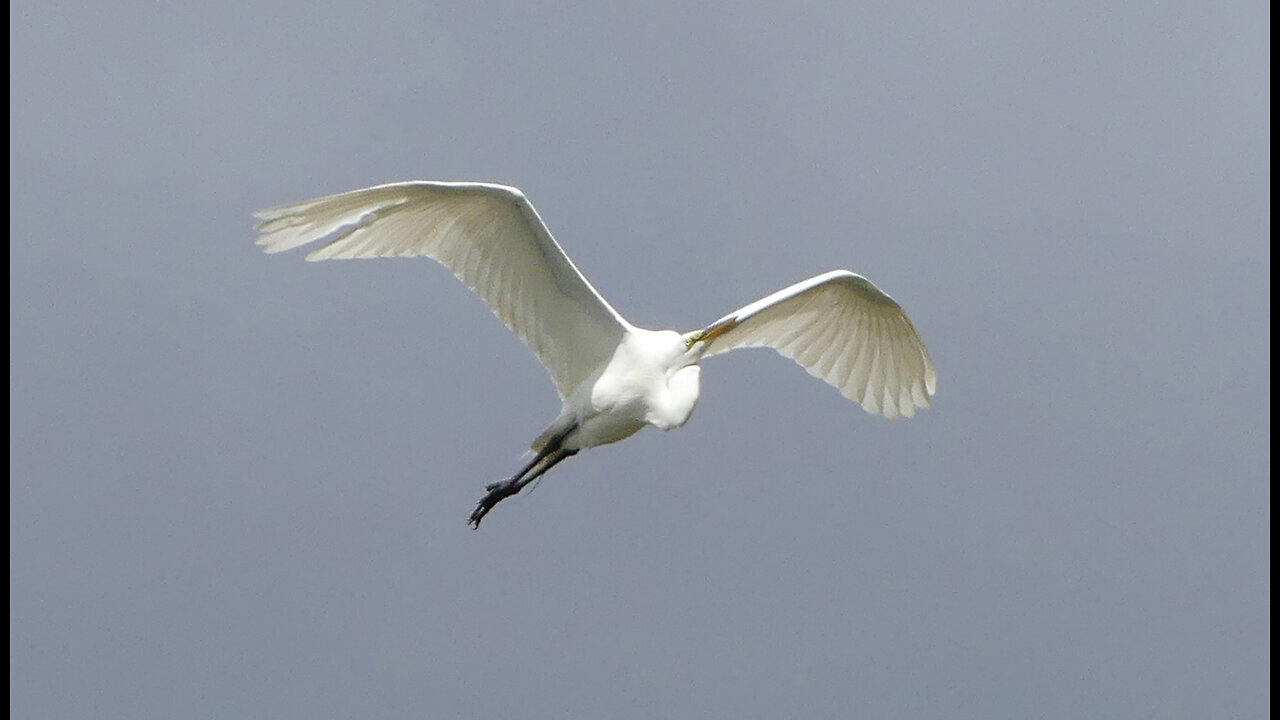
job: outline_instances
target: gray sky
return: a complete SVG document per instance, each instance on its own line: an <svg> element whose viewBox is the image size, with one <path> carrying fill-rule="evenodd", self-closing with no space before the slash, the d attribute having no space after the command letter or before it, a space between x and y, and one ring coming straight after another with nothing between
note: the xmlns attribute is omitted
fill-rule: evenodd
<svg viewBox="0 0 1280 720"><path fill-rule="evenodd" d="M1270 696L1270 9L1266 2L717 5L649 2L589 12L576 3L11 3L10 258L10 707L16 718L602 717L1184 718L1266 717ZM940 371L935 407L906 422L874 418L779 356L759 350L706 361L701 404L687 428L589 451L558 467L532 494L502 503L475 533L464 524L484 484L507 475L559 407L551 382L532 356L447 271L424 259L307 264L299 253L265 257L253 244L253 209L409 178L500 181L523 187L582 271L633 323L687 330L801 278L842 266L868 276L908 308Z"/></svg>

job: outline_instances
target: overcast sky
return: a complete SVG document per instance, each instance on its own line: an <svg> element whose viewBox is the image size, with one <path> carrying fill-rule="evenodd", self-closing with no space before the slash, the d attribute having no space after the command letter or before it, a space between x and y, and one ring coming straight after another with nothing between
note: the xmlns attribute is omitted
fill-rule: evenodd
<svg viewBox="0 0 1280 720"><path fill-rule="evenodd" d="M10 709L19 718L1261 718L1270 712L1270 6L1265 2L631 4L587 11L588 3L75 3L19 0L10 8ZM546 372L473 295L428 259L306 263L301 252L267 257L254 245L253 210L374 184L414 179L499 181L522 187L581 270L636 325L688 330L789 283L840 266L865 274L908 309L940 374L934 408L898 423L871 416L775 353L752 350L706 361L699 407L686 428L588 451L557 467L532 493L501 504L475 533L465 523L485 484L508 475L560 407Z"/></svg>

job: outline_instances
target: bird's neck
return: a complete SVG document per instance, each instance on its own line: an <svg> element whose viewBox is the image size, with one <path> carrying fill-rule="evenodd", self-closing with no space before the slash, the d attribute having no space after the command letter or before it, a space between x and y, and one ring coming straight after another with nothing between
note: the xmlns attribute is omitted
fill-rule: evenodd
<svg viewBox="0 0 1280 720"><path fill-rule="evenodd" d="M700 395L700 366L693 364L681 368L670 375L665 385L649 403L647 422L662 430L667 431L681 427L687 422L695 407Z"/></svg>

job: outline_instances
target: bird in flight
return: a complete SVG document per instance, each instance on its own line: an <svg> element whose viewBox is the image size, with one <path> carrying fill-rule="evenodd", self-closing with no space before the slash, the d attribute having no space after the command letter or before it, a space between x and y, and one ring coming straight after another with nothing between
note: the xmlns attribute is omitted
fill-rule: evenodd
<svg viewBox="0 0 1280 720"><path fill-rule="evenodd" d="M490 484L467 522L475 529L498 502L517 493L559 463L582 450L623 440L649 424L667 432L685 425L700 397L700 360L738 348L766 346L791 359L872 413L893 419L929 405L936 388L936 374L925 345L900 305L865 278L846 270L834 270L794 284L732 312L701 329L685 332L641 329L626 321L593 287L564 253L524 194L514 187L488 183L419 181L387 184L258 211L257 242L268 254L316 243L307 260L427 256L441 263L484 300L497 317L528 346L547 369L563 403L559 415L532 444L533 458L510 478Z"/></svg>

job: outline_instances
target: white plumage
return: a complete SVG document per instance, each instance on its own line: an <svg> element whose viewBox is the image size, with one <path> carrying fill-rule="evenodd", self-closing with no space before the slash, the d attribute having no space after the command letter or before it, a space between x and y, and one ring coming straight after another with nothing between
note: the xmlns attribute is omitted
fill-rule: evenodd
<svg viewBox="0 0 1280 720"><path fill-rule="evenodd" d="M535 459L512 478L492 485L469 520L475 527L493 506L580 449L622 440L649 424L667 431L685 424L699 397L700 359L741 347L770 346L872 413L891 418L913 415L917 407L927 407L935 391L936 374L925 346L901 306L865 278L845 270L832 271L795 284L730 313L701 330L684 333L638 329L619 315L572 264L518 188L484 183L406 182L379 186L259 211L258 242L269 254L319 242L307 260L428 256L442 263L485 301L502 322L527 344L549 372L563 402L562 413L534 443Z"/></svg>

